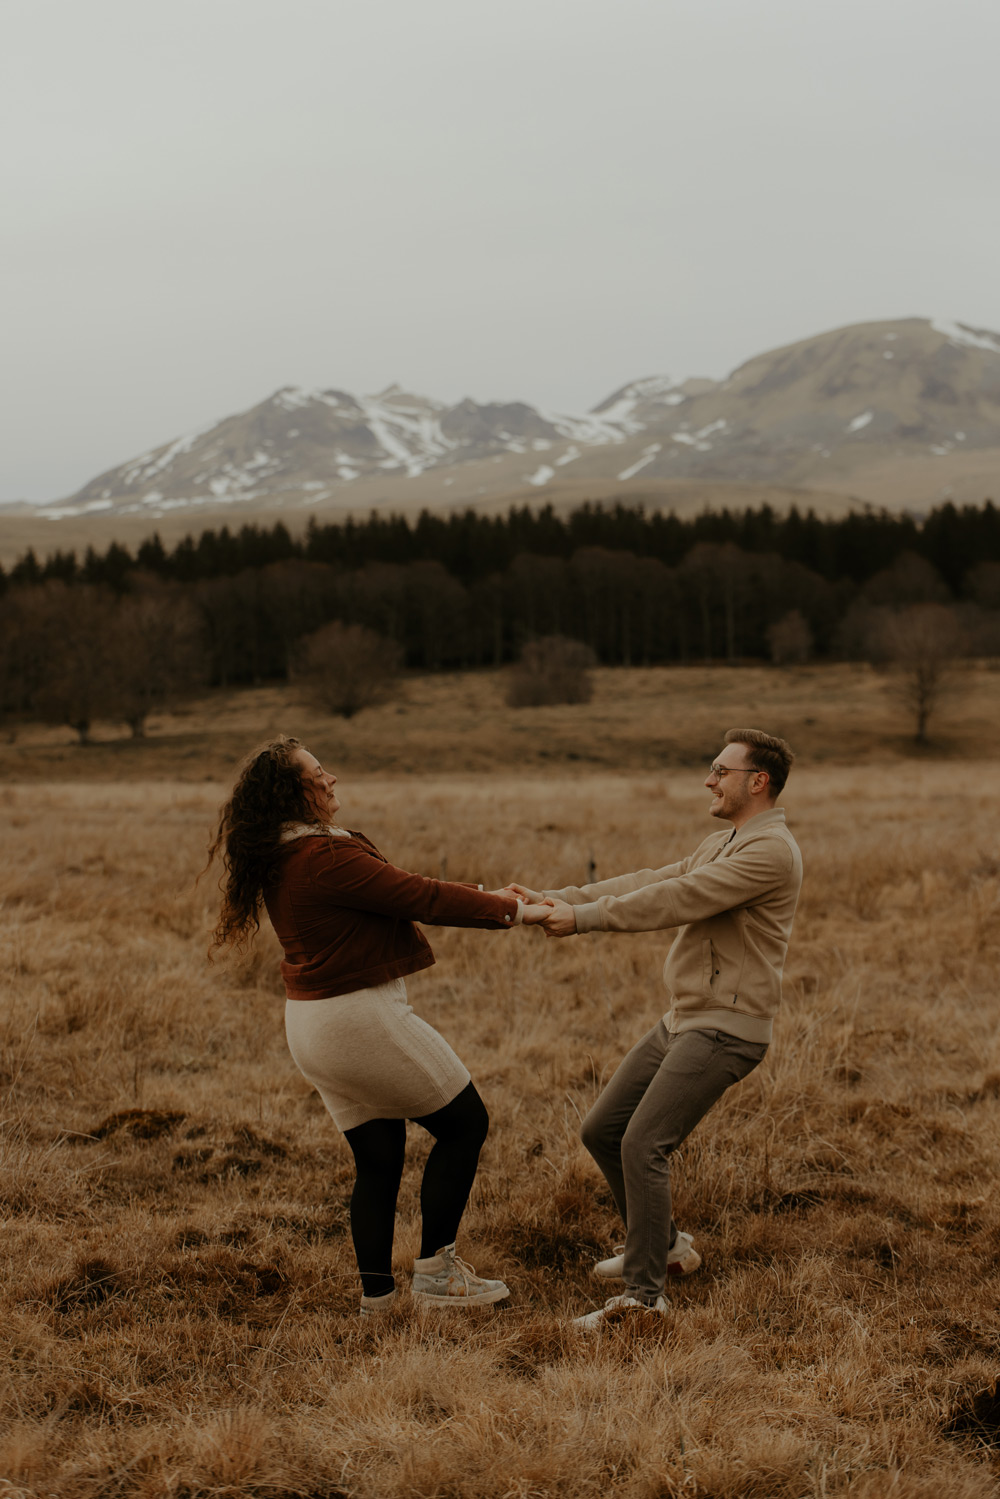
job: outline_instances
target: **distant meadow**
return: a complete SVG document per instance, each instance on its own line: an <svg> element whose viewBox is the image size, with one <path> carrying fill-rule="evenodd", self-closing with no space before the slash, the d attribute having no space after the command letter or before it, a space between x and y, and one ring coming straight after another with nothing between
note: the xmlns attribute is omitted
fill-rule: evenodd
<svg viewBox="0 0 1000 1499"><path fill-rule="evenodd" d="M27 724L1 749L5 1005L0 1026L0 1251L3 1257L0 1488L14 1499L386 1499L606 1496L993 1498L1000 1450L1000 1210L990 1189L1000 1158L1000 1063L995 1022L1000 774L989 750L1000 725L1000 675L981 663L929 748L917 749L884 682L869 666L595 669L589 703L518 709L505 705L502 672L409 677L399 698L344 721L309 707L287 686L215 691L179 714L154 716L142 740L100 721L88 746L63 729ZM556 885L666 861L692 849L710 828L702 779L726 726L751 722L787 735L800 755L783 799L807 869L774 1044L766 1061L701 1124L676 1161L677 1214L705 1260L697 1275L669 1285L667 1319L616 1326L585 1347L567 1324L608 1294L591 1269L621 1237L611 1199L577 1137L581 1118L631 1042L662 1013L665 933L547 941L539 932L428 931L439 963L408 982L411 1001L466 1059L493 1119L459 1252L512 1287L510 1302L469 1315L417 1316L406 1293L386 1323L361 1322L348 1223L350 1153L286 1051L277 945L266 925L248 959L206 962L217 875L197 881L213 819L240 753L267 733L298 732L338 775L344 816L401 865L443 878ZM403 1287L417 1242L416 1189L427 1140L413 1129L399 1208L395 1265Z"/></svg>

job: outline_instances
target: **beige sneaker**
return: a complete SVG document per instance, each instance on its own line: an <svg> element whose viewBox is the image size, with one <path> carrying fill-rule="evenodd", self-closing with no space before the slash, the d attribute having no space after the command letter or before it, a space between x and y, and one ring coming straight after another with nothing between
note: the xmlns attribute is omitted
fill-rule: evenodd
<svg viewBox="0 0 1000 1499"><path fill-rule="evenodd" d="M694 1248L692 1238L689 1234L678 1231L674 1243L667 1254L667 1275L676 1277L689 1274L698 1269L701 1264L701 1257ZM624 1254L624 1246L616 1246L614 1256L597 1263L594 1267L594 1273L599 1277L607 1279L621 1279L623 1274Z"/></svg>
<svg viewBox="0 0 1000 1499"><path fill-rule="evenodd" d="M488 1305L504 1299L510 1295L508 1287L500 1280L490 1280L479 1277L472 1267L458 1257L453 1244L440 1249L434 1257L415 1260L412 1292L414 1302L419 1306L435 1306L439 1307Z"/></svg>
<svg viewBox="0 0 1000 1499"><path fill-rule="evenodd" d="M389 1311L396 1301L398 1289L394 1288L388 1292L379 1296L367 1296L362 1294L360 1303L359 1314L363 1317L377 1317Z"/></svg>
<svg viewBox="0 0 1000 1499"><path fill-rule="evenodd" d="M625 1294L608 1299L603 1307L572 1320L570 1327L575 1332L586 1334L601 1333L607 1326L617 1324L639 1313L646 1314L651 1317L663 1317L670 1311L668 1302L660 1295L654 1303L647 1303Z"/></svg>

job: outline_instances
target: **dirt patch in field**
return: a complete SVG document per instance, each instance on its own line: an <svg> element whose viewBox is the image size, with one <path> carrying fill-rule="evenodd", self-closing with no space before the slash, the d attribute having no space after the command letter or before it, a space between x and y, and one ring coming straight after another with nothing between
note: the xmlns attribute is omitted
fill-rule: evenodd
<svg viewBox="0 0 1000 1499"><path fill-rule="evenodd" d="M104 1259L95 1257L78 1261L71 1274L58 1282L48 1290L46 1299L61 1313L99 1306L114 1298L124 1295L129 1288L126 1278L117 1268Z"/></svg>
<svg viewBox="0 0 1000 1499"><path fill-rule="evenodd" d="M160 1139L174 1131L187 1117L180 1111L142 1109L137 1108L113 1113L88 1132L93 1140L105 1140L115 1135L120 1135L135 1140L151 1141Z"/></svg>

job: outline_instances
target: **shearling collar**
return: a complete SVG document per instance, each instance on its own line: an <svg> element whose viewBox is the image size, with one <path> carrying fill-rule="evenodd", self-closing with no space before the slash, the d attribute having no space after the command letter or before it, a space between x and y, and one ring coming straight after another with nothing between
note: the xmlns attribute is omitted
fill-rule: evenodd
<svg viewBox="0 0 1000 1499"><path fill-rule="evenodd" d="M324 836L351 837L350 831L333 824L305 823L287 823L283 825L281 836L281 842L288 842L305 837L317 837Z"/></svg>

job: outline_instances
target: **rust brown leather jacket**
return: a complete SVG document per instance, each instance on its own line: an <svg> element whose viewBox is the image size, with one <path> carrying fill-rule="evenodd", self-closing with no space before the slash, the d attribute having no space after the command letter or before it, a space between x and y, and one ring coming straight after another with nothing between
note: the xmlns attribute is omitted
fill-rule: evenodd
<svg viewBox="0 0 1000 1499"><path fill-rule="evenodd" d="M503 929L518 923L517 899L492 894L473 885L439 881L408 872L389 863L370 841L357 831L336 837L317 829L316 834L296 837L285 845L264 894L267 913L285 953L281 968L288 999L305 1000L336 996L380 984L431 966L435 961L429 942L413 923Z"/></svg>

